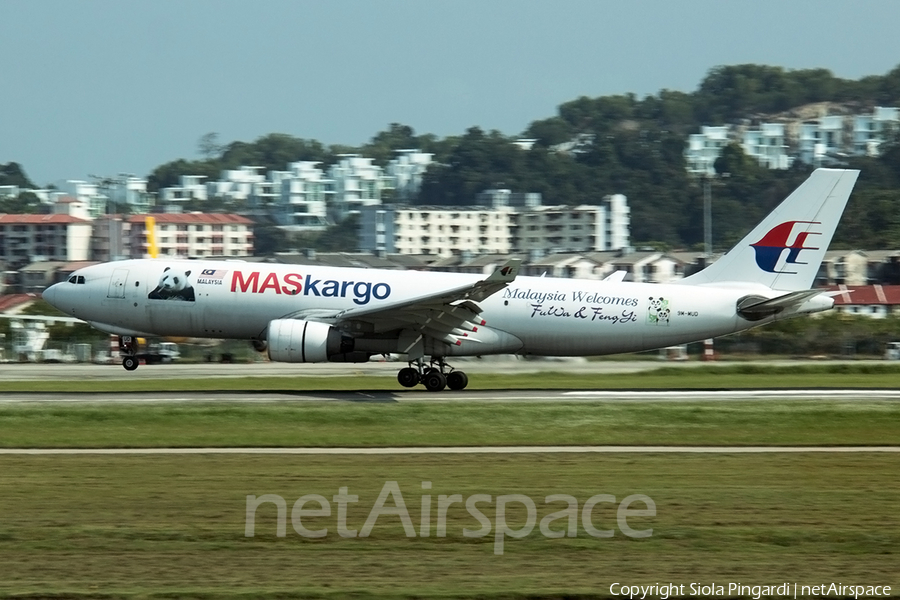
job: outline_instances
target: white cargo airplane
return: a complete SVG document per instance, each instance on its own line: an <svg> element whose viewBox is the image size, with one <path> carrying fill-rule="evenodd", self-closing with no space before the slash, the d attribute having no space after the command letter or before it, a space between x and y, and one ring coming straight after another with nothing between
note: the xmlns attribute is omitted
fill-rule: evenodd
<svg viewBox="0 0 900 600"><path fill-rule="evenodd" d="M597 355L647 350L725 335L784 318L827 310L835 304L829 294L811 288L859 171L818 169L734 248L704 270L672 284L627 283L616 275L602 281L517 276L521 261L511 259L487 278L464 274L247 263L236 261L146 259L120 261L82 268L44 292L44 299L65 313L83 320L102 331L122 336L176 336L249 339L259 351L267 348L270 360L287 362L364 361L374 354L402 353L410 363L398 373L398 383L411 388L422 382L429 391L466 388L468 376L446 364L447 358L505 353L564 356ZM138 367L138 360L126 354L122 363L128 371Z"/></svg>

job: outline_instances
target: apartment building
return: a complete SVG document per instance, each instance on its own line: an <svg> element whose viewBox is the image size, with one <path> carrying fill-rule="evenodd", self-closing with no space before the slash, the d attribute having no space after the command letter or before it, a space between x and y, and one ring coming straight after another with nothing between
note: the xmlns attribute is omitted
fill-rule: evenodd
<svg viewBox="0 0 900 600"><path fill-rule="evenodd" d="M817 167L832 165L846 155L877 156L879 145L900 128L900 109L893 107L875 107L871 114L853 115L826 115L800 122L790 121L783 123L762 123L759 127L737 126L701 127L701 133L690 135L685 153L689 172L696 175L714 175L714 164L724 146L732 140L740 140L745 153L755 158L762 166L772 169L788 169L795 158L807 164Z"/></svg>
<svg viewBox="0 0 900 600"><path fill-rule="evenodd" d="M165 203L181 203L192 199L205 200L208 198L208 187L202 182L207 177L198 175L183 175L179 177L180 185L160 189L159 194L160 200Z"/></svg>
<svg viewBox="0 0 900 600"><path fill-rule="evenodd" d="M714 163L721 153L722 149L729 143L729 128L725 126L712 127L702 126L701 133L689 135L687 147L685 153L688 171L693 174L700 175L715 175Z"/></svg>
<svg viewBox="0 0 900 600"><path fill-rule="evenodd" d="M524 206L525 202L532 203L535 195L520 195L521 199L511 200L508 194L491 194L499 203L510 202L523 206L461 207L377 206L361 208L359 243L362 250L386 253L435 255L445 257L466 253L477 254L502 254L514 252L530 252L538 254L618 249L628 247L630 238L630 213L625 196L620 194L605 197L600 205L566 206L544 206L536 205Z"/></svg>
<svg viewBox="0 0 900 600"><path fill-rule="evenodd" d="M189 257L230 256L236 257L251 256L253 252L253 244L252 221L239 215L227 214L183 213L175 214L131 215L122 222L123 253L130 258L149 258L149 240L146 225L147 217L152 216L155 221L154 232L159 256L180 257L185 258Z"/></svg>
<svg viewBox="0 0 900 600"><path fill-rule="evenodd" d="M411 149L398 150L398 157L388 163L386 171L388 176L392 179L392 186L395 190L396 198L402 202L408 202L418 195L425 172L432 161L433 154Z"/></svg>
<svg viewBox="0 0 900 600"><path fill-rule="evenodd" d="M267 208L279 226L291 231L320 231L328 226L327 206L331 203L334 196L334 181L326 176L319 163L314 161L299 161L290 164L280 181L278 199Z"/></svg>
<svg viewBox="0 0 900 600"><path fill-rule="evenodd" d="M890 135L896 132L900 126L900 109L893 107L876 107L871 115L858 115L854 117L853 126L853 153L857 155L872 156L878 156L879 145Z"/></svg>
<svg viewBox="0 0 900 600"><path fill-rule="evenodd" d="M597 251L622 249L630 246L630 210L625 196L621 194L605 196L599 205L583 205L575 207L559 206L539 206L520 212L515 247L522 251L537 251L545 253Z"/></svg>
<svg viewBox="0 0 900 600"><path fill-rule="evenodd" d="M392 178L384 174L382 168L372 163L374 159L363 157L357 154L346 154L341 156L341 160L329 169L328 176L334 183L334 194L331 204L328 208L329 219L333 222L340 222L350 214L358 212L364 207L380 205L383 190L394 188Z"/></svg>
<svg viewBox="0 0 900 600"><path fill-rule="evenodd" d="M36 261L62 261L66 262L88 260L92 225L89 220L65 214L38 215L34 214L1 214L0 219L0 260L13 269Z"/></svg>
<svg viewBox="0 0 900 600"><path fill-rule="evenodd" d="M769 169L789 169L793 161L790 156L785 131L785 125L780 123L762 123L759 128L748 128L743 132L742 141L742 148L747 155L755 158L760 165Z"/></svg>

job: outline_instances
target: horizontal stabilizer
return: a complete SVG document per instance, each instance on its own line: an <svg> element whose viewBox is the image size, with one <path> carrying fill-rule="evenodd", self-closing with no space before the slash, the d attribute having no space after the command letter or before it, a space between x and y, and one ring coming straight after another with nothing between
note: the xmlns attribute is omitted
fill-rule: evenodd
<svg viewBox="0 0 900 600"><path fill-rule="evenodd" d="M754 321L777 314L790 307L798 307L816 296L828 297L835 295L826 291L820 290L800 290L769 299L759 296L749 296L740 300L737 307L739 315L748 320Z"/></svg>

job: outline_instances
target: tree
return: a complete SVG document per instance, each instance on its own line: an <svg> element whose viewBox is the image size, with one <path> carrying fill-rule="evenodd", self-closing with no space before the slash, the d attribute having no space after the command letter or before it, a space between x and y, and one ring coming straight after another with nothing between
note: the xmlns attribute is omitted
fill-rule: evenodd
<svg viewBox="0 0 900 600"><path fill-rule="evenodd" d="M353 252L358 250L358 243L359 217L355 214L351 214L341 222L331 226L323 232L314 242L313 246L316 250L326 252Z"/></svg>
<svg viewBox="0 0 900 600"><path fill-rule="evenodd" d="M198 149L200 154L208 161L218 157L223 152L224 148L223 146L219 144L219 133L211 132L200 137L198 141Z"/></svg>
<svg viewBox="0 0 900 600"><path fill-rule="evenodd" d="M27 190L14 197L0 198L0 214L4 213L13 214L31 214L40 213L46 209L38 197L33 193Z"/></svg>
<svg viewBox="0 0 900 600"><path fill-rule="evenodd" d="M15 186L26 189L32 189L37 188L29 179L20 165L15 162L10 162L4 165L0 163L0 185L7 186Z"/></svg>

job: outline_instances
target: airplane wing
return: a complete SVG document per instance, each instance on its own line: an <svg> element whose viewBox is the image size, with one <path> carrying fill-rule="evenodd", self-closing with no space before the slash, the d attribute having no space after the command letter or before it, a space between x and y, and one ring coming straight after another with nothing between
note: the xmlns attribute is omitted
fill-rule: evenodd
<svg viewBox="0 0 900 600"><path fill-rule="evenodd" d="M455 345L485 323L478 315L483 311L477 303L504 288L516 278L521 265L521 259L510 259L487 278L469 284L436 291L413 298L372 307L359 307L336 312L317 309L297 312L289 317L320 321L345 326L350 332L369 333L379 333L400 329L409 329Z"/></svg>
<svg viewBox="0 0 900 600"><path fill-rule="evenodd" d="M82 320L77 318L62 315L58 316L42 315L29 315L6 313L0 313L0 318L5 318L13 320L22 320L39 321L51 324L58 323L86 323Z"/></svg>

